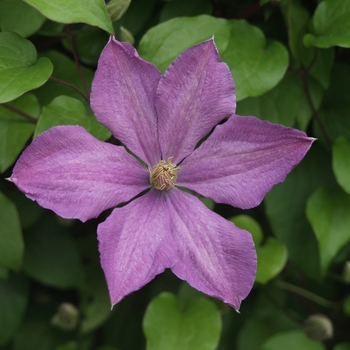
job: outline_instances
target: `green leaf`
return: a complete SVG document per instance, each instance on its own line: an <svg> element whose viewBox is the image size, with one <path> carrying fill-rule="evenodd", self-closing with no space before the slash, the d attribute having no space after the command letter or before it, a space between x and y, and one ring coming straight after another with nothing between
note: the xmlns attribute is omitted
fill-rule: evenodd
<svg viewBox="0 0 350 350"><path fill-rule="evenodd" d="M312 226L318 241L322 273L325 273L329 265L338 252L350 239L349 231L350 223L350 196L339 189L323 187L314 192L308 200L306 210L307 217Z"/></svg>
<svg viewBox="0 0 350 350"><path fill-rule="evenodd" d="M52 62L54 66L52 77L56 78L69 83L77 87L80 91L84 91L84 87L81 80L76 66L73 60L72 60L62 53L55 51L49 51L45 54ZM35 92L39 100L42 105L47 105L56 97L63 95L71 96L83 102L88 107L90 106L83 97L72 88L54 81L50 80L42 87L38 88ZM93 70L81 66L81 69L86 81L87 87L90 88L93 77Z"/></svg>
<svg viewBox="0 0 350 350"><path fill-rule="evenodd" d="M191 16L195 16L203 14L208 14L208 15L212 14L213 8L212 3L208 0L194 0L190 1L186 0L175 0L165 4L160 14L160 23L176 17Z"/></svg>
<svg viewBox="0 0 350 350"><path fill-rule="evenodd" d="M4 345L14 336L21 325L28 302L29 296L29 291L27 279L19 275L11 274L7 280L0 280L0 325L1 323L0 332L0 345Z"/></svg>
<svg viewBox="0 0 350 350"><path fill-rule="evenodd" d="M301 64L302 59L305 54L306 49L303 44L301 39L305 32L309 21L309 14L307 10L302 6L299 0L282 0L281 3L281 8L287 25L288 33L289 45L292 55L298 66Z"/></svg>
<svg viewBox="0 0 350 350"><path fill-rule="evenodd" d="M0 265L17 270L21 267L24 249L24 245L20 223L18 214L15 205L0 192Z"/></svg>
<svg viewBox="0 0 350 350"><path fill-rule="evenodd" d="M53 295L59 296L58 295L56 290L56 294L47 293L41 294L41 299L40 296L38 302L32 302L26 313L24 321L20 328L16 333L11 349L12 350L52 350L61 344L66 342L73 337L70 332L64 332L52 326L50 323L51 318L57 311L57 304L59 299Z"/></svg>
<svg viewBox="0 0 350 350"><path fill-rule="evenodd" d="M332 164L334 173L339 184L349 195L350 193L350 156L349 158L350 152L350 140L343 137L338 137L333 145L333 160Z"/></svg>
<svg viewBox="0 0 350 350"><path fill-rule="evenodd" d="M49 59L44 57L37 59L36 49L32 43L15 33L9 32L2 32L0 35L0 103L4 103L15 99L29 90L35 89L44 84L51 75L53 68L52 64Z"/></svg>
<svg viewBox="0 0 350 350"><path fill-rule="evenodd" d="M188 304L184 309L180 309L178 300L173 294L166 292L160 295L151 301L146 311L143 323L143 327L147 340L147 350L215 350L218 344L221 331L221 320L218 311L213 303L209 300L202 297L191 299Z"/></svg>
<svg viewBox="0 0 350 350"><path fill-rule="evenodd" d="M224 52L227 46L230 36L231 27L230 22L223 19L216 18L205 15L195 17L188 17L176 18L156 26L149 30L142 38L138 48L139 54L146 60L154 64L163 72L166 70L170 63L172 63L179 54L189 47L211 38L214 36L219 52Z"/></svg>
<svg viewBox="0 0 350 350"><path fill-rule="evenodd" d="M246 215L240 215L229 219L238 227L244 229L252 233L253 238L256 248L258 265L257 268L256 281L265 284L280 273L286 264L288 255L286 246L272 237L267 238L266 242L262 246L263 234L260 225L252 218Z"/></svg>
<svg viewBox="0 0 350 350"><path fill-rule="evenodd" d="M3 172L9 168L15 161L23 149L26 143L35 130L35 121L38 117L40 113L40 106L35 95L31 93L28 93L5 105L0 105L0 172ZM11 110L12 107L18 110L18 111L26 114L34 119L29 120L14 111Z"/></svg>
<svg viewBox="0 0 350 350"><path fill-rule="evenodd" d="M96 66L102 50L107 43L109 38L108 34L103 31L98 29L94 30L90 30L86 24L79 32L74 35L74 45L78 56L80 61L87 65ZM70 42L67 37L61 41L66 49L72 52Z"/></svg>
<svg viewBox="0 0 350 350"><path fill-rule="evenodd" d="M263 32L257 27L250 25L247 21L231 21L231 36L227 47L221 58L229 65L236 87L237 101L249 96L256 96L261 95L274 87L283 77L286 71L288 64L288 53L285 47L281 43L274 41L267 43Z"/></svg>
<svg viewBox="0 0 350 350"><path fill-rule="evenodd" d="M324 89L328 89L330 83L331 73L334 61L334 51L333 47L328 49L313 49L314 53L311 55L306 55L302 56L303 65L307 70L310 66L312 67L308 70L308 74L314 78Z"/></svg>
<svg viewBox="0 0 350 350"><path fill-rule="evenodd" d="M315 12L312 20L313 28L312 34L308 34L304 36L304 44L307 46L314 46L322 48L328 48L332 46L350 47L350 9L348 0L325 0L318 5Z"/></svg>
<svg viewBox="0 0 350 350"><path fill-rule="evenodd" d="M83 318L81 322L81 332L86 333L90 332L94 330L103 324L108 318L111 314L111 304L104 276L101 269L99 265L94 265L90 264L87 269L88 273L88 281L87 298L88 302L83 307ZM86 292L84 289L84 293Z"/></svg>
<svg viewBox="0 0 350 350"><path fill-rule="evenodd" d="M287 68L288 62L288 53L284 46L277 42L271 42L267 44L263 32L258 28L249 24L245 21L229 21L204 15L196 17L184 17L171 20L154 27L145 34L140 43L139 50L141 57L155 64L163 73L168 66L182 51L191 46L213 37L223 60L229 65L232 74L236 85L237 101L249 96L258 96L273 88L282 78Z"/></svg>
<svg viewBox="0 0 350 350"><path fill-rule="evenodd" d="M0 3L0 26L2 31L14 32L24 37L28 37L32 35L44 24L45 18L42 14L22 0L2 0Z"/></svg>
<svg viewBox="0 0 350 350"><path fill-rule="evenodd" d="M293 350L297 349L310 350L326 350L326 347L320 342L315 341L310 339L303 331L299 330L293 330L295 331L281 332L276 334L271 337L263 343L261 349L264 350Z"/></svg>
<svg viewBox="0 0 350 350"><path fill-rule="evenodd" d="M350 91L350 79L347 78L350 74L350 66L343 63L335 63L332 72L330 85L324 96L319 114L323 126L331 140L334 141L337 137L342 136L346 137L350 140L350 118L348 117L350 106L350 101L348 91ZM325 143L327 143L318 123L314 122L314 128L315 136Z"/></svg>
<svg viewBox="0 0 350 350"><path fill-rule="evenodd" d="M320 277L319 266L318 244L312 229L306 218L305 209L307 200L312 193L323 184L335 184L332 170L330 165L331 161L329 155L325 150L315 143L302 162L289 174L284 182L275 186L265 197L266 213L274 233L279 241L287 245L289 259L293 265L302 271L311 278L316 279Z"/></svg>
<svg viewBox="0 0 350 350"><path fill-rule="evenodd" d="M34 137L46 130L54 126L63 125L81 125L94 136L102 140L105 140L109 138L111 134L109 130L99 123L93 115L87 115L84 105L79 100L66 96L59 96L52 101L47 107L44 107L36 128Z"/></svg>
<svg viewBox="0 0 350 350"><path fill-rule="evenodd" d="M131 2L131 0L110 0L107 5L107 9L112 21L115 21L122 17L127 10Z"/></svg>
<svg viewBox="0 0 350 350"><path fill-rule="evenodd" d="M276 301L280 304L280 295L270 295L270 290L268 290L269 286L264 287L265 292L264 295L268 294L270 297L268 300L264 299L263 294L258 295L258 303L255 303L253 307L254 312L249 315L247 320L244 324L239 333L237 341L237 350L261 350L261 345L270 337L279 332L292 330L299 326L278 307L276 309ZM275 301L273 305L271 305L271 300Z"/></svg>
<svg viewBox="0 0 350 350"><path fill-rule="evenodd" d="M256 220L251 217L247 215L236 215L238 216L231 217L229 220L233 222L237 227L244 229L251 233L252 235L253 240L256 246L260 246L263 240L263 233L261 228L259 224Z"/></svg>
<svg viewBox="0 0 350 350"><path fill-rule="evenodd" d="M280 242L273 237L269 237L263 246L257 247L258 269L257 267L256 281L264 284L266 283L275 277L282 271L285 266L287 262L288 254L287 250L286 245Z"/></svg>
<svg viewBox="0 0 350 350"><path fill-rule="evenodd" d="M23 229L27 228L37 222L40 217L45 210L45 209L41 207L35 201L28 199L21 191L13 190L15 191L10 191L6 194L11 201L15 204L18 211L19 216L21 225Z"/></svg>
<svg viewBox="0 0 350 350"><path fill-rule="evenodd" d="M35 225L29 229L25 237L25 244L26 248L24 256L23 267L25 272L33 278L46 285L52 286L63 289L76 287L81 288L85 282L85 274L79 253L70 235L62 228L51 214L47 213L47 215Z"/></svg>
<svg viewBox="0 0 350 350"><path fill-rule="evenodd" d="M270 122L282 124L286 126L294 126L297 124L301 129L305 130L312 116L312 111L306 96L301 79L297 75L292 72L287 72L281 82L271 90L261 96L246 98L237 105L237 113L241 115L252 115L264 120L269 120ZM312 79L308 79L310 94L316 107L320 105L323 94L323 89L316 83Z"/></svg>
<svg viewBox="0 0 350 350"><path fill-rule="evenodd" d="M114 34L112 23L109 17L106 6L103 0L28 0L24 0L29 4L36 8L46 17L54 21L68 24L71 23L84 23L101 28L111 34Z"/></svg>

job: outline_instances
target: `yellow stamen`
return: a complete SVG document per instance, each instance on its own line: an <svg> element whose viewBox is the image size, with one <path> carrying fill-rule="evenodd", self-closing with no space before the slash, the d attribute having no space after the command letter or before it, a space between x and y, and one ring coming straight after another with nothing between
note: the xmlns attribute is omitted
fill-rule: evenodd
<svg viewBox="0 0 350 350"><path fill-rule="evenodd" d="M159 190L163 190L167 191L175 186L177 176L177 172L181 168L175 164L171 162L172 157L169 157L167 164L163 159L157 164L150 169L149 168L150 174L150 182L155 188Z"/></svg>

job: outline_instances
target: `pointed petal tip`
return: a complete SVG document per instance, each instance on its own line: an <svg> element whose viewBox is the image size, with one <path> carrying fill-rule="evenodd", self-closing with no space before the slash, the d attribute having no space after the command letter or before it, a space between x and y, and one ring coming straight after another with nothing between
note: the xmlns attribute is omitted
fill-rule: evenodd
<svg viewBox="0 0 350 350"><path fill-rule="evenodd" d="M148 172L122 147L110 144L97 140L82 127L78 126L57 126L42 133L28 146L17 161L10 179L28 198L35 201L44 208L51 210L63 218L78 219L84 222L99 215L105 210L127 201L144 190L149 185Z"/></svg>

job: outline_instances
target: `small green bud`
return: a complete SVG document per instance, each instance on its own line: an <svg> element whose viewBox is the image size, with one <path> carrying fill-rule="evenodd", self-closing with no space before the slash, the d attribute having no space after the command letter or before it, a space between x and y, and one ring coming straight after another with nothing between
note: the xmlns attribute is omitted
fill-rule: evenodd
<svg viewBox="0 0 350 350"><path fill-rule="evenodd" d="M314 340L321 341L327 340L333 337L333 325L330 319L324 315L320 314L315 314L310 316L305 320L304 325L304 330L305 332L309 337L310 338Z"/></svg>
<svg viewBox="0 0 350 350"><path fill-rule="evenodd" d="M78 323L79 317L79 312L77 308L72 304L68 303L62 303L59 307L57 313L53 316L51 320L51 324L61 329L66 330L74 330L76 327Z"/></svg>

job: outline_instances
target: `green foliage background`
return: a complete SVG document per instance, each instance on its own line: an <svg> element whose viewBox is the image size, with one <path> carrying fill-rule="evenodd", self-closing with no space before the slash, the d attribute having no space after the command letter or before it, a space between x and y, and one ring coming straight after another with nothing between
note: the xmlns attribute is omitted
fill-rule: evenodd
<svg viewBox="0 0 350 350"><path fill-rule="evenodd" d="M350 59L350 0L119 0L111 0L106 4L101 0L0 0L0 220L0 350L139 350L246 350L313 349L350 350ZM143 58L153 63L162 71L186 48L214 36L221 57L229 66L236 84L238 113L301 129L318 139L304 160L288 176L285 182L274 187L259 207L244 211L203 199L207 206L252 233L258 254L258 271L254 289L243 303L239 314L228 306L199 293L167 271L139 291L132 294L111 309L97 248L96 227L109 213L87 223L61 219L28 199L6 180L16 160L31 139L52 126L66 124L80 124L100 140L108 140L111 133L96 121L89 106L89 91L99 55L110 34L135 45Z"/></svg>

